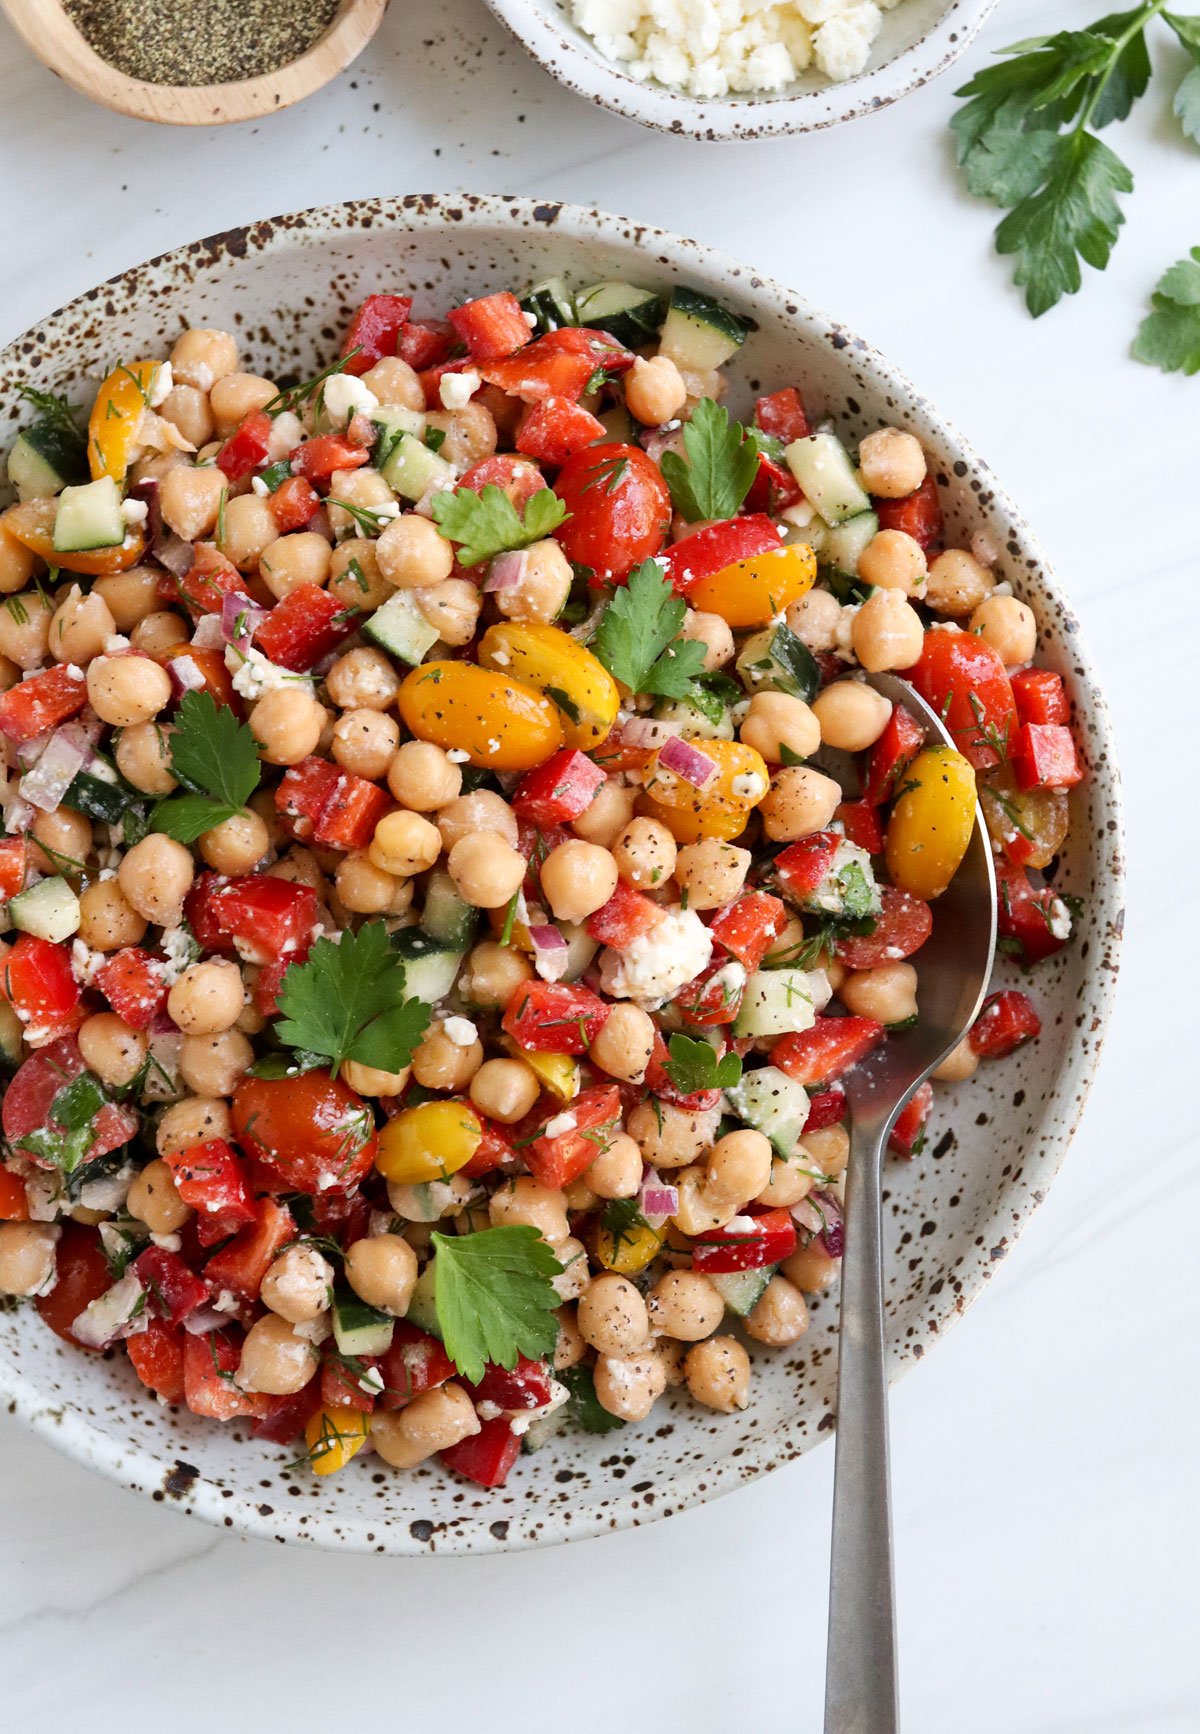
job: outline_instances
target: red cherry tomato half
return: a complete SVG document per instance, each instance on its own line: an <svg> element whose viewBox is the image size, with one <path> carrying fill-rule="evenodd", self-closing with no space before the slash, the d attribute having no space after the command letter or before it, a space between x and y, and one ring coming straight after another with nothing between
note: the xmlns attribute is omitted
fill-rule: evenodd
<svg viewBox="0 0 1200 1734"><path fill-rule="evenodd" d="M245 1078L234 1093L232 1113L235 1136L246 1153L262 1160L285 1189L315 1194L334 1189L346 1190L363 1179L371 1169L377 1145L373 1117L367 1104L344 1083L319 1070L284 1079Z"/></svg>
<svg viewBox="0 0 1200 1734"><path fill-rule="evenodd" d="M588 447L567 460L559 473L554 489L571 515L555 534L568 558L603 578L621 578L641 562L655 555L665 544L672 514L669 490L656 464L639 448L615 441Z"/></svg>
<svg viewBox="0 0 1200 1734"><path fill-rule="evenodd" d="M56 1249L56 1282L50 1292L37 1298L35 1304L37 1311L53 1332L74 1346L86 1348L92 1353L101 1352L77 1341L69 1329L77 1317L114 1283L95 1228L69 1222L64 1227Z"/></svg>

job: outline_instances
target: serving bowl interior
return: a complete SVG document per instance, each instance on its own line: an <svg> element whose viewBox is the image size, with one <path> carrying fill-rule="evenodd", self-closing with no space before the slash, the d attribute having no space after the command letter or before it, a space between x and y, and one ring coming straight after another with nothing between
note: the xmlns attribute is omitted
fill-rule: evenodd
<svg viewBox="0 0 1200 1734"><path fill-rule="evenodd" d="M748 413L755 392L798 383L811 413L834 415L855 438L885 421L912 429L930 453L953 543L986 529L1002 551L1003 574L1038 615L1043 659L1066 677L1088 776L1073 798L1073 828L1054 883L1084 900L1075 942L1039 968L1032 988L1045 1026L1039 1041L938 1095L926 1151L915 1163L890 1163L885 1190L889 1361L893 1377L918 1362L991 1278L1061 1164L1095 1068L1115 980L1123 898L1118 778L1105 705L1070 611L1020 514L970 447L878 353L786 289L695 243L622 219L560 204L492 197L416 196L313 210L207 238L125 272L49 317L0 352L0 445L7 446L27 412L17 388L23 381L83 399L114 356L165 354L183 324L224 326L238 333L244 365L274 377L300 377L329 362L352 309L368 291L407 290L431 314L470 297L562 272L575 285L613 277L664 288L681 281L716 296L752 323L752 333L730 369L732 408ZM366 1456L336 1479L286 1471L288 1451L158 1405L123 1358L101 1360L62 1345L28 1306L0 1316L0 1398L50 1443L121 1484L247 1534L343 1549L386 1552L483 1551L551 1543L650 1521L725 1492L800 1454L829 1435L834 1419L837 1294L816 1301L811 1330L791 1351L755 1350L751 1407L728 1418L668 1396L645 1425L600 1438L567 1431L518 1462L505 1489L485 1493L434 1466L399 1475Z"/></svg>
<svg viewBox="0 0 1200 1734"><path fill-rule="evenodd" d="M488 5L543 68L563 85L603 107L654 128L703 140L758 139L819 130L870 113L913 91L943 71L963 52L995 5L997 0L906 0L885 14L865 71L855 78L834 84L813 67L779 92L709 98L693 97L653 80L639 80L624 65L604 57L594 40L575 25L571 0L487 0Z"/></svg>

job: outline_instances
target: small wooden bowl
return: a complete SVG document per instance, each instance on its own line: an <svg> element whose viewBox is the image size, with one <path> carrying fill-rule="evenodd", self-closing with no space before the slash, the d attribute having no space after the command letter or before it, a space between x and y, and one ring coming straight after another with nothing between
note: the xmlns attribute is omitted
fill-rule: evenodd
<svg viewBox="0 0 1200 1734"><path fill-rule="evenodd" d="M270 73L240 81L189 86L161 85L129 77L101 57L90 45L57 0L0 0L5 13L30 50L56 74L84 95L109 108L135 118L176 125L209 125L243 121L279 110L315 92L349 65L377 31L388 0L344 0L325 33L297 59Z"/></svg>

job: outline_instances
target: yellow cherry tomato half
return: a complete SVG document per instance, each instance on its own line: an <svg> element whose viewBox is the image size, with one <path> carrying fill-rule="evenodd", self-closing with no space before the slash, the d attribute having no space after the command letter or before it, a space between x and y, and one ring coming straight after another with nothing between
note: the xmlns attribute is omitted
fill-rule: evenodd
<svg viewBox="0 0 1200 1734"><path fill-rule="evenodd" d="M421 664L406 677L397 699L400 716L412 735L445 748L465 751L474 766L499 771L526 771L542 763L563 746L562 719L554 703L528 683L460 660Z"/></svg>
<svg viewBox="0 0 1200 1734"><path fill-rule="evenodd" d="M119 483L124 480L137 439L143 413L147 409L160 363L153 361L142 361L117 367L102 383L93 405L88 424L88 459L92 476L95 480L108 473Z"/></svg>
<svg viewBox="0 0 1200 1734"><path fill-rule="evenodd" d="M656 1230L645 1224L615 1233L601 1226L596 1229L593 1244L594 1257L605 1268L623 1275L633 1275L645 1269L659 1252L665 1239L665 1230Z"/></svg>
<svg viewBox="0 0 1200 1734"><path fill-rule="evenodd" d="M482 1140L482 1128L478 1117L466 1103L438 1099L404 1110L389 1121L380 1133L375 1161L378 1169L388 1180L405 1185L414 1185L447 1178L468 1162Z"/></svg>
<svg viewBox="0 0 1200 1734"><path fill-rule="evenodd" d="M709 575L688 588L687 601L693 609L717 614L735 629L763 626L805 594L815 582L817 567L812 548L799 542L743 559Z"/></svg>
<svg viewBox="0 0 1200 1734"><path fill-rule="evenodd" d="M938 745L921 751L904 773L904 790L895 803L887 828L885 852L889 875L896 886L928 900L944 893L966 854L974 823L976 798L975 772L966 757L952 749Z"/></svg>
<svg viewBox="0 0 1200 1734"><path fill-rule="evenodd" d="M641 811L664 822L677 842L688 843L706 839L730 840L742 833L751 811L769 790L769 772L759 752L739 741L712 740L683 736L688 743L716 763L717 773L701 790L660 763L660 754L654 754L646 771Z"/></svg>
<svg viewBox="0 0 1200 1734"><path fill-rule="evenodd" d="M531 1069L548 1092L564 1104L570 1101L580 1092L580 1070L578 1060L567 1054L524 1050L508 1036L502 1039L504 1047L511 1056L520 1060Z"/></svg>
<svg viewBox="0 0 1200 1734"><path fill-rule="evenodd" d="M57 551L54 546L54 529L58 502L53 499L35 499L14 507L3 516L4 528L18 541L38 555L50 566L86 575L107 575L127 570L138 563L145 549L145 541L141 531L132 525L120 545L83 551Z"/></svg>
<svg viewBox="0 0 1200 1734"><path fill-rule="evenodd" d="M308 1460L314 1474L324 1476L338 1472L361 1450L368 1437L369 1415L349 1406L320 1408L310 1419L305 1430Z"/></svg>
<svg viewBox="0 0 1200 1734"><path fill-rule="evenodd" d="M619 709L619 693L615 681L594 654L557 626L534 622L508 622L490 626L479 643L479 662L484 667L506 671L551 698L561 711L564 740L568 746L586 751L608 736Z"/></svg>

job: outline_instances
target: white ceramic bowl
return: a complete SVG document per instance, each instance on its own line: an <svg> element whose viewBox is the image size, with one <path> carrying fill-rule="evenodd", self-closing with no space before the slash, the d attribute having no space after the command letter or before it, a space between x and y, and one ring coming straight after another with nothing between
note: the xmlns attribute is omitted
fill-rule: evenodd
<svg viewBox="0 0 1200 1734"><path fill-rule="evenodd" d="M486 0L489 6L540 65L565 87L629 119L668 132L703 140L758 139L815 131L868 114L897 100L940 74L958 58L982 26L997 0L906 0L885 15L866 69L860 76L835 84L812 68L780 93L696 99L653 80L639 80L619 63L606 59L592 39L573 24L571 0Z"/></svg>
<svg viewBox="0 0 1200 1734"><path fill-rule="evenodd" d="M114 355L160 354L184 322L237 330L247 365L271 375L327 362L352 307L370 290L411 290L425 312L560 272L579 285L610 276L663 287L680 280L711 292L755 325L732 369L732 406L747 411L755 391L799 383L810 411L836 415L853 436L888 421L912 428L930 453L953 541L985 528L1004 551L1003 572L1038 614L1045 660L1067 678L1089 776L1074 799L1074 821L1058 884L1086 901L1077 941L1039 968L1031 986L1045 1023L1041 1040L937 1098L928 1152L913 1165L891 1164L886 1185L890 1367L894 1377L920 1360L990 1278L1048 1186L1064 1156L1094 1071L1114 985L1122 903L1121 830L1117 777L1107 713L1072 616L1026 524L972 449L878 353L786 289L691 241L593 211L528 200L437 196L355 203L281 218L204 239L122 274L59 311L0 352L0 446L28 413L15 390L20 380L83 395ZM475 1551L549 1543L649 1521L730 1490L827 1438L833 1423L837 1296L816 1302L811 1332L790 1352L757 1351L751 1407L726 1418L671 1397L647 1425L597 1439L571 1432L517 1463L506 1487L488 1495L433 1466L402 1475L361 1458L336 1480L281 1473L289 1451L245 1440L237 1423L222 1427L157 1407L122 1357L104 1363L62 1345L29 1307L0 1316L0 1397L47 1441L115 1481L242 1533L379 1552Z"/></svg>

